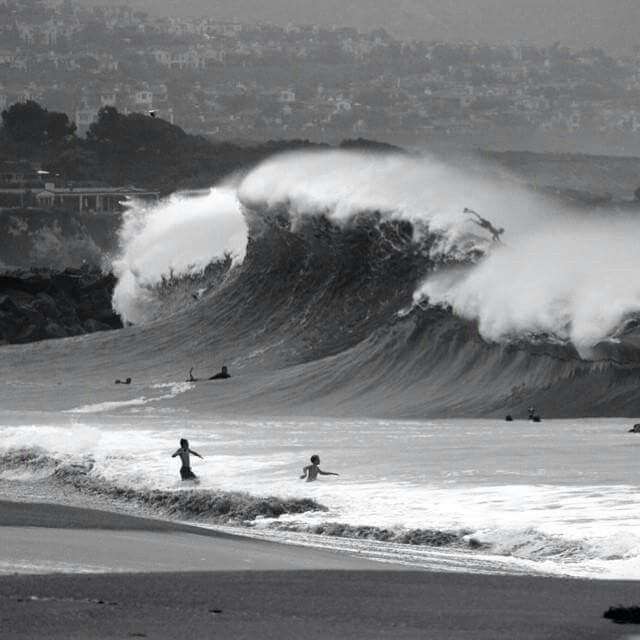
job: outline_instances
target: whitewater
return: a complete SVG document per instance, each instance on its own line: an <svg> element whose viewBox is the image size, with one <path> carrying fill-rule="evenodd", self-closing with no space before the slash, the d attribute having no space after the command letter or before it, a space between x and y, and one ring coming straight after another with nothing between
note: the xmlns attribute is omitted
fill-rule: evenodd
<svg viewBox="0 0 640 640"><path fill-rule="evenodd" d="M72 502L169 517L291 543L333 547L385 561L445 570L640 579L640 474L637 463L638 436L627 432L640 414L640 255L636 250L640 219L617 207L583 210L535 191L512 176L469 159L454 165L429 156L324 151L280 155L199 193L175 194L155 206L131 202L120 230L120 250L110 265L118 279L112 304L128 326L122 330L22 346L2 346L0 422L0 494L11 497ZM184 436L206 459L193 461L201 485L184 489L171 456ZM321 455L322 467L341 474L310 484L297 479L312 453ZM471 207L506 232L498 244L463 211ZM231 380L207 381L223 364L230 368ZM543 414L542 424L524 420L530 404ZM185 381L192 366L197 381ZM130 376L132 385L113 385Z"/></svg>
<svg viewBox="0 0 640 640"><path fill-rule="evenodd" d="M624 421L608 420L529 422L508 423L488 420L446 420L420 421L297 419L215 419L191 415L184 402L159 410L150 405L107 410L102 405L71 416L39 414L26 424L24 415L2 414L3 428L1 485L4 495L47 499L169 517L294 544L335 548L377 559L439 570L579 576L597 578L640 578L640 474L637 463L637 447L630 444ZM228 521L213 506L218 492L243 492L302 504L302 511ZM180 485L177 461L170 457L184 435L205 460L191 459L201 483L191 492ZM309 484L298 478L313 453L321 455L321 468L340 473ZM309 499L321 506L309 508Z"/></svg>

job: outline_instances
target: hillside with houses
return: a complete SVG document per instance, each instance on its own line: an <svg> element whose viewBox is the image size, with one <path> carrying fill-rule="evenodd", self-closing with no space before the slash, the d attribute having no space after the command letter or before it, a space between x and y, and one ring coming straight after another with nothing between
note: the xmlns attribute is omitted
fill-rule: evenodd
<svg viewBox="0 0 640 640"><path fill-rule="evenodd" d="M599 49L575 50L559 45L544 48L521 44L491 45L469 42L400 41L382 29L362 33L350 27L261 23L252 25L208 19L160 18L126 7L82 7L70 0L53 5L35 0L0 0L0 109L19 100L32 100L70 114L80 133L86 132L101 107L113 106L124 113L151 112L188 130L222 139L256 140L297 137L327 141L360 136L404 143L447 142L481 146L588 151L592 148L630 155L640 150L640 56L613 57Z"/></svg>

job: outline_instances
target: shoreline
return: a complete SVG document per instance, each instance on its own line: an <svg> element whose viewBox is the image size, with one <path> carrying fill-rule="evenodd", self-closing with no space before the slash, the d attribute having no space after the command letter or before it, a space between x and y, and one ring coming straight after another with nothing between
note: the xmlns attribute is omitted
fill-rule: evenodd
<svg viewBox="0 0 640 640"><path fill-rule="evenodd" d="M17 526L47 526L60 529L60 517L53 514L65 509L76 510L77 523L61 525L72 528L125 529L155 531L180 531L201 536L222 537L276 545L280 547L306 549L311 553L320 552L371 562L387 567L439 573L461 573L475 575L506 575L566 578L584 580L640 582L635 571L618 571L617 575L599 567L589 571L576 569L570 564L559 566L507 554L494 554L491 550L475 549L469 544L462 546L392 540L371 536L370 527L362 526L363 536L357 531L341 536L340 529L345 526L337 522L338 534L324 534L311 530L283 527L261 527L257 520L247 525L233 519L229 521L200 517L199 511L192 513L172 512L173 507L161 508L132 499L120 500L106 494L82 491L73 485L66 487L40 480L28 482L21 479L3 481L0 490L0 504L13 513L20 504L23 511L30 504L37 512L32 509L28 519L8 520L0 507L0 525L13 523ZM448 530L423 530L426 534L448 534ZM51 571L51 563L46 563L42 573ZM125 571L127 567L119 567L117 571ZM104 571L104 564L95 570ZM0 562L0 576L4 567ZM95 523L88 527L87 521Z"/></svg>
<svg viewBox="0 0 640 640"><path fill-rule="evenodd" d="M612 604L637 604L638 582L545 577L430 572L366 560L343 553L252 539L184 524L78 507L2 500L0 504L0 557L6 562L19 547L26 556L40 554L53 561L59 552L74 561L112 562L92 574L44 571L0 576L0 637L23 639L47 637L52 639L146 637L167 639L190 637L277 638L412 638L493 640L500 638L519 640L599 640L631 638L636 626L621 627L601 617Z"/></svg>
<svg viewBox="0 0 640 640"><path fill-rule="evenodd" d="M340 569L374 570L380 563L352 555L319 548L310 548L284 544L174 521L135 516L97 509L44 503L11 502L0 500L0 537L2 544L0 555L0 575L12 572L33 574L46 573L82 573L88 571L98 573L241 570Z"/></svg>

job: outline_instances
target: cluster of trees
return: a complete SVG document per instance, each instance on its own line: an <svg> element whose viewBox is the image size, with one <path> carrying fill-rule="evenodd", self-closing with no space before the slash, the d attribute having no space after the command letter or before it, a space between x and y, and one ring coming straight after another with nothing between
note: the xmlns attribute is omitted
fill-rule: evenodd
<svg viewBox="0 0 640 640"><path fill-rule="evenodd" d="M161 119L138 113L123 114L113 107L103 107L84 138L77 136L75 126L64 113L50 112L34 101L12 105L2 113L2 128L0 132L0 159L26 159L41 163L45 169L70 181L99 181L113 185L134 184L141 187L157 190L164 194L180 189L209 187L217 180L236 171L249 168L268 156L280 151L327 146L312 143L306 140L270 141L261 144L245 145L213 141L204 137L188 134L179 127ZM344 141L342 146L369 150L394 149L390 146L359 139Z"/></svg>
<svg viewBox="0 0 640 640"><path fill-rule="evenodd" d="M181 128L161 119L137 113L125 115L110 107L102 108L84 138L76 135L76 127L65 114L47 110L35 102L29 101L12 105L2 112L2 128L0 132L0 159L25 159L41 163L45 169L70 181L100 181L111 185L133 184L167 193L182 188L198 188L210 186L217 179L241 168L249 166L276 151L311 146L307 141L273 142L252 146L214 142L204 137L187 134Z"/></svg>
<svg viewBox="0 0 640 640"><path fill-rule="evenodd" d="M73 136L76 130L76 125L70 121L66 114L47 110L34 101L27 101L23 103L15 103L1 113L4 137L15 143L24 144L36 147L49 144L57 144Z"/></svg>

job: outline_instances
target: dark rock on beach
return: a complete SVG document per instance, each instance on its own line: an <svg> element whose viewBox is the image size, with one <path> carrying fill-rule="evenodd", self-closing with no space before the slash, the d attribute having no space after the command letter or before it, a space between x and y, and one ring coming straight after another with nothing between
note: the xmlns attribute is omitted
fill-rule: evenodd
<svg viewBox="0 0 640 640"><path fill-rule="evenodd" d="M122 328L121 320L112 310L111 299L116 280L113 274L104 274L99 269L87 267L80 269L66 269L62 271L39 269L10 272L0 275L0 344L23 343L47 339L60 338L94 332Z"/></svg>
<svg viewBox="0 0 640 640"><path fill-rule="evenodd" d="M640 423L636 423L630 430L629 428L629 433L640 433Z"/></svg>
<svg viewBox="0 0 640 640"><path fill-rule="evenodd" d="M620 606L611 606L602 616L615 622L621 624L640 624L640 606L632 606L628 607Z"/></svg>

